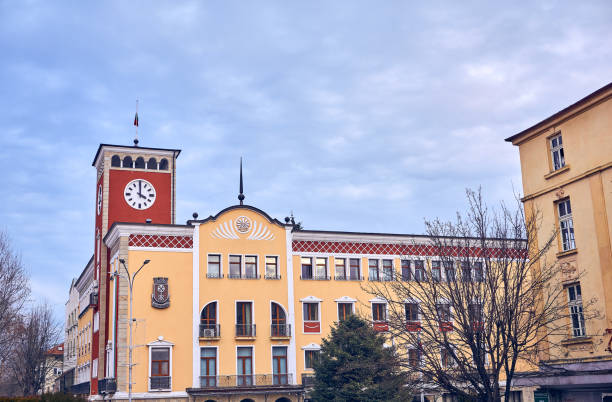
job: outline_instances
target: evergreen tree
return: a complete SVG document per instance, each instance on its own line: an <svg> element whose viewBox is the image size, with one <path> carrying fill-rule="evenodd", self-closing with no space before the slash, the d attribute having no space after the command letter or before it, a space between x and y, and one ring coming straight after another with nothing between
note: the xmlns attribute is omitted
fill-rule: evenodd
<svg viewBox="0 0 612 402"><path fill-rule="evenodd" d="M408 374L402 370L392 348L384 348L385 337L373 329L369 323L354 315L350 315L346 320L341 321L332 328L330 336L322 341L322 346L319 358L314 364L315 372L314 389L309 396L315 401L407 401L412 399Z"/></svg>

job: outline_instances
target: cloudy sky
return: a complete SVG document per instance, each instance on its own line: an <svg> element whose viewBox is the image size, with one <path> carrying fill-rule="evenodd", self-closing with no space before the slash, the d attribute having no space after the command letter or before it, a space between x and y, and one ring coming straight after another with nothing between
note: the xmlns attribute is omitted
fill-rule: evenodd
<svg viewBox="0 0 612 402"><path fill-rule="evenodd" d="M503 9L500 2L411 2L309 1L305 2L151 1L62 2L0 0L0 229L7 231L32 275L33 297L49 301L61 316L71 278L78 276L92 253L94 229L95 170L90 165L99 143L132 144L135 98L140 99L140 138L142 146L178 148L177 222L185 222L195 210L204 217L236 202L239 158L244 156L246 201L281 219L292 211L307 229L410 233L422 233L424 218L452 218L464 205L464 188L482 186L489 201L510 200L521 187L518 150L503 140L610 82L612 67L612 5L609 1L569 2L515 2Z"/></svg>

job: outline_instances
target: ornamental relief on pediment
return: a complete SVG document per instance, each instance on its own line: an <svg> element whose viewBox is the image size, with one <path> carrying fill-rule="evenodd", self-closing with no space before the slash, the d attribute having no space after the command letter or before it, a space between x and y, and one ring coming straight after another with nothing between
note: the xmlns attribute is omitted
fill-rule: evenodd
<svg viewBox="0 0 612 402"><path fill-rule="evenodd" d="M238 239L246 237L247 240L274 240L275 236L266 224L244 216L239 216L239 217L221 222L212 230L210 237L222 239Z"/></svg>

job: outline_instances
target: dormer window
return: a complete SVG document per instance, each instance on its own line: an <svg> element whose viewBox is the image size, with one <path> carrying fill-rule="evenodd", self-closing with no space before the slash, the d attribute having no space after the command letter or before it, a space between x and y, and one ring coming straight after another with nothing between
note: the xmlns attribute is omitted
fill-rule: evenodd
<svg viewBox="0 0 612 402"><path fill-rule="evenodd" d="M550 138L550 146L552 161L552 170L555 171L560 169L565 166L565 162L563 145L561 133Z"/></svg>

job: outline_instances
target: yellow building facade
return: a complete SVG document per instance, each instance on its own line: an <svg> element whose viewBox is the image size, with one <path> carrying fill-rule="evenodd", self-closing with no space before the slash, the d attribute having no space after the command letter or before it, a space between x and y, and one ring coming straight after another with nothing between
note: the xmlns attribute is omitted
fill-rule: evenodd
<svg viewBox="0 0 612 402"><path fill-rule="evenodd" d="M539 214L541 221L537 235L539 246L543 247L552 232L559 233L544 260L562 265L562 285L569 304L570 314L567 333L555 335L550 339L552 347L546 351L547 357L539 374L518 381L517 385L533 385L551 400L599 401L612 399L612 245L612 83L611 83L537 124L507 139L519 148L524 195L523 200L526 212Z"/></svg>

